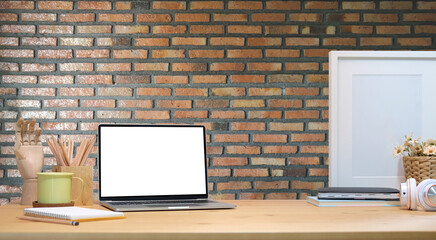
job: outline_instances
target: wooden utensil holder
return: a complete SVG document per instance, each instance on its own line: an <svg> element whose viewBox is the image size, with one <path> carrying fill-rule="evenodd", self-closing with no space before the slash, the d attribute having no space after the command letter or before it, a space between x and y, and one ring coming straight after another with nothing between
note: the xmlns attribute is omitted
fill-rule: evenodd
<svg viewBox="0 0 436 240"><path fill-rule="evenodd" d="M74 200L76 206L93 205L93 166L53 166L52 169L53 172L67 172L74 173L73 177L80 177L84 182L84 188L82 193L79 199ZM77 181L73 181L72 186L72 198L76 198L80 193L82 189L81 183Z"/></svg>

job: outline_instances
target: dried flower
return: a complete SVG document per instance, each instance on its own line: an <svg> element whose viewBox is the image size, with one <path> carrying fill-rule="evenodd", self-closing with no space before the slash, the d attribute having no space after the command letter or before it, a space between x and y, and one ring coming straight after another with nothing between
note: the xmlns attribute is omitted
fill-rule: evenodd
<svg viewBox="0 0 436 240"><path fill-rule="evenodd" d="M398 157L406 153L407 153L408 156L431 156L436 155L436 140L429 140L425 142L421 142L421 137L416 138L418 139L413 139L412 132L409 136L405 136L405 141L404 139L403 145L396 146L393 151L393 153L394 157Z"/></svg>

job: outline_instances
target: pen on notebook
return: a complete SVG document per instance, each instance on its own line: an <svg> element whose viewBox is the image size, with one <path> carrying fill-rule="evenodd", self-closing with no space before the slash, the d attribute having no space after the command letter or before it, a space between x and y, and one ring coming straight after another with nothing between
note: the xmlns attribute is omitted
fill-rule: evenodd
<svg viewBox="0 0 436 240"><path fill-rule="evenodd" d="M42 218L38 217L24 216L17 216L17 218L23 220L27 220L41 222L53 223L70 225L77 226L79 225L79 222L70 220L56 219Z"/></svg>

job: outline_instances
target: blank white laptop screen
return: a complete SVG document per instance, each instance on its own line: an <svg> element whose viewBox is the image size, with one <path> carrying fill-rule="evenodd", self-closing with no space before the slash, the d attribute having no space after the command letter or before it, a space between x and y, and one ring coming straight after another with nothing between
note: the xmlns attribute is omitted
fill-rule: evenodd
<svg viewBox="0 0 436 240"><path fill-rule="evenodd" d="M196 127L166 126L120 126L101 127L100 136L100 172L101 176L100 189L101 197L151 196L176 195L206 194L206 174L204 128L200 126Z"/></svg>

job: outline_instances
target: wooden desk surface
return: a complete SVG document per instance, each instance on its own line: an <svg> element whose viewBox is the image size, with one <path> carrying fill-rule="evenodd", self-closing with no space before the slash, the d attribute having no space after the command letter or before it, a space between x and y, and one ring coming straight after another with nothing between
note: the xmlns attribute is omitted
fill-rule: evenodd
<svg viewBox="0 0 436 240"><path fill-rule="evenodd" d="M239 200L230 202L238 205L237 209L223 210L169 211L151 212L126 212L126 219L91 222L84 222L76 227L72 226L19 220L15 217L22 214L25 206L17 205L7 205L0 207L0 239L118 239L193 239L278 239L407 239L436 239L436 212L413 211L403 210L396 207L317 207L309 204L302 200ZM94 208L103 208L95 204Z"/></svg>

